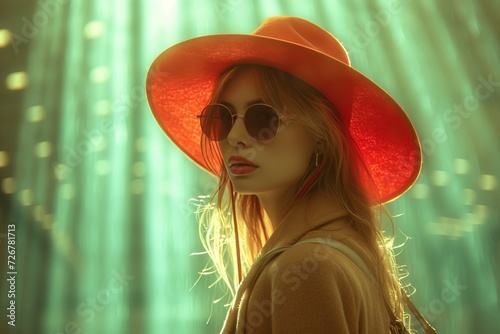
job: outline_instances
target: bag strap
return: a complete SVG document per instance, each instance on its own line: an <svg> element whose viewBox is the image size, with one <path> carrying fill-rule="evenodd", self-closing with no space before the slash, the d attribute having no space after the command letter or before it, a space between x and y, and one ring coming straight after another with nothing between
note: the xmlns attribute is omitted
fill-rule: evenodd
<svg viewBox="0 0 500 334"><path fill-rule="evenodd" d="M307 243L317 243L327 245L340 251L354 262L365 274L370 281L380 288L380 286L364 261L356 252L342 242L335 240L324 238L311 238L296 243L295 245ZM426 334L437 334L436 330L432 327L415 306L404 290L400 289L404 300L410 310L422 326ZM389 315L391 321L390 330L391 334L409 334L402 321L397 318L385 298L383 298L384 300L385 307Z"/></svg>

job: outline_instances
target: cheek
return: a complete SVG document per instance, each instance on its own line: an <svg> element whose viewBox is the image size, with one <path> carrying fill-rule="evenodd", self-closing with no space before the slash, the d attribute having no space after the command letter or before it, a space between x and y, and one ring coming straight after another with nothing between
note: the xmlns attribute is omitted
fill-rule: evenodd
<svg viewBox="0 0 500 334"><path fill-rule="evenodd" d="M299 172L299 171L304 172L307 168L310 160L311 154L307 149L303 147L298 147L296 146L292 149L290 149L285 152L282 158L284 162L283 165L285 169L293 170Z"/></svg>
<svg viewBox="0 0 500 334"><path fill-rule="evenodd" d="M229 152L229 146L230 146L227 140L226 138L226 140L219 142L217 142L216 147L219 151L220 155L222 156L224 160L227 160Z"/></svg>
<svg viewBox="0 0 500 334"><path fill-rule="evenodd" d="M272 160L278 164L282 172L287 174L292 173L302 176L306 170L310 162L311 156L312 158L314 148L311 144L311 139L304 136L296 136L277 145L275 149L270 150L268 153Z"/></svg>

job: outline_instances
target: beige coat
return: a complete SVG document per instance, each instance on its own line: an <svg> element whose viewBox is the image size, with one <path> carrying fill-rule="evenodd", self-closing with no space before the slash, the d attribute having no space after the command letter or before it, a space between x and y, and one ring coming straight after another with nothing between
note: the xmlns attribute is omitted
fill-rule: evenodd
<svg viewBox="0 0 500 334"><path fill-rule="evenodd" d="M352 260L338 250L326 245L311 243L293 245L299 241L314 238L328 238L340 241L350 247L362 258L369 268L373 268L373 264L358 239L357 234L347 224L345 211L332 208L330 203L323 200L310 207L299 205L290 211L263 248L259 256L240 286L233 306L228 313L222 333L252 334L273 333L281 333L285 334L330 333L342 334L346 333L375 334L388 333L390 321L379 290Z"/></svg>

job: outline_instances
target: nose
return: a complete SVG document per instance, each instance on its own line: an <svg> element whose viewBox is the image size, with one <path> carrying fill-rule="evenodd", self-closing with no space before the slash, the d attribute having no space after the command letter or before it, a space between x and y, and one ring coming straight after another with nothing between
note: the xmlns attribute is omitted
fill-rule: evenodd
<svg viewBox="0 0 500 334"><path fill-rule="evenodd" d="M250 142L251 138L246 129L244 122L244 116L242 115L236 114L232 116L234 117L234 122L232 127L227 137L228 141L231 146L237 147L241 142L247 147Z"/></svg>

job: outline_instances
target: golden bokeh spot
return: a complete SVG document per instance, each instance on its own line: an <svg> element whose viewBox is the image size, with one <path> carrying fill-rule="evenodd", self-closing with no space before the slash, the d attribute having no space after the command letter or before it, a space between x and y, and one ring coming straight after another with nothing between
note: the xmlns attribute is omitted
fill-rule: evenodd
<svg viewBox="0 0 500 334"><path fill-rule="evenodd" d="M0 29L0 48L2 48L7 46L10 44L11 36L10 31L6 29Z"/></svg>
<svg viewBox="0 0 500 334"><path fill-rule="evenodd" d="M9 163L9 157L7 152L5 151L0 151L0 167L4 167L8 165Z"/></svg>
<svg viewBox="0 0 500 334"><path fill-rule="evenodd" d="M52 144L48 141L44 141L37 143L35 146L35 155L39 158L45 158L50 156L52 152Z"/></svg>
<svg viewBox="0 0 500 334"><path fill-rule="evenodd" d="M109 70L108 68L104 66L93 68L90 73L90 78L92 82L97 83L103 83L109 80L110 74Z"/></svg>
<svg viewBox="0 0 500 334"><path fill-rule="evenodd" d="M33 191L29 189L25 189L20 192L20 200L22 205L25 206L30 206L33 204L34 200L34 198Z"/></svg>
<svg viewBox="0 0 500 334"><path fill-rule="evenodd" d="M426 184L419 183L414 185L413 186L411 189L411 194L413 198L418 199L424 199L428 198L429 194L429 186Z"/></svg>
<svg viewBox="0 0 500 334"><path fill-rule="evenodd" d="M96 115L103 116L109 114L111 110L111 104L109 100L101 100L96 102L94 111Z"/></svg>
<svg viewBox="0 0 500 334"><path fill-rule="evenodd" d="M8 75L6 79L6 85L7 89L12 90L21 90L27 87L28 83L28 75L26 72L20 71L22 72L15 72Z"/></svg>
<svg viewBox="0 0 500 334"><path fill-rule="evenodd" d="M74 198L75 194L75 189L74 185L67 183L69 184L66 184L62 185L62 190L61 188L62 196L63 198L69 200Z"/></svg>
<svg viewBox="0 0 500 334"><path fill-rule="evenodd" d="M431 177L431 181L433 185L438 186L445 186L448 184L449 180L449 175L446 171L440 170L436 170L432 172Z"/></svg>
<svg viewBox="0 0 500 334"><path fill-rule="evenodd" d="M490 191L496 189L497 185L497 179L494 175L486 174L482 174L479 180L479 187L481 190Z"/></svg>
<svg viewBox="0 0 500 334"><path fill-rule="evenodd" d="M15 191L15 182L14 178L10 177L2 180L2 191L6 194L13 194Z"/></svg>
<svg viewBox="0 0 500 334"><path fill-rule="evenodd" d="M454 162L454 171L457 175L458 174L464 175L468 173L470 169L470 164L468 160L464 159L455 159Z"/></svg>
<svg viewBox="0 0 500 334"><path fill-rule="evenodd" d="M105 175L109 174L110 168L110 164L108 160L100 160L96 162L95 167L96 174L101 175Z"/></svg>
<svg viewBox="0 0 500 334"><path fill-rule="evenodd" d="M26 118L28 122L38 122L44 119L45 117L45 109L43 106L37 105L31 107L27 109Z"/></svg>
<svg viewBox="0 0 500 334"><path fill-rule="evenodd" d="M99 21L90 21L85 25L84 30L84 34L85 38L89 39L93 39L97 38L101 36L105 30L105 26L103 22Z"/></svg>

